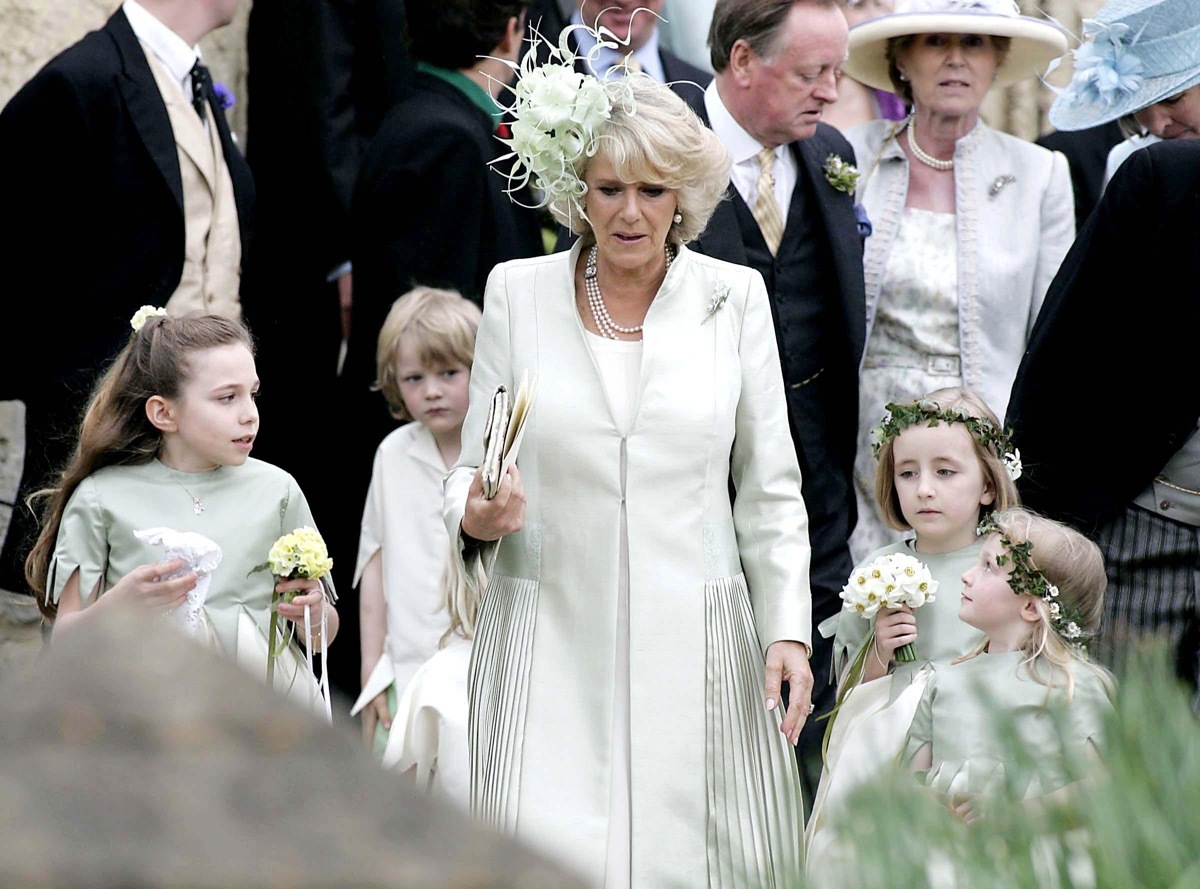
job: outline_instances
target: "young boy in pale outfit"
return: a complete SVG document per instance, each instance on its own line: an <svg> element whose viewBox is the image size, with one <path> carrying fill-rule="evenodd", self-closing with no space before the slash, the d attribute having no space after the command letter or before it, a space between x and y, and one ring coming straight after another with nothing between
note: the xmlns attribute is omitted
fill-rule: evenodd
<svg viewBox="0 0 1200 889"><path fill-rule="evenodd" d="M442 584L449 541L442 518L443 476L459 457L461 429L468 405L471 362L481 311L457 292L419 286L395 301L378 336L376 388L383 394L393 415L407 423L388 435L378 447L362 523L355 578L360 594L362 690L350 713L362 715L365 744L382 757L399 697L420 666L436 652L449 624Z"/></svg>

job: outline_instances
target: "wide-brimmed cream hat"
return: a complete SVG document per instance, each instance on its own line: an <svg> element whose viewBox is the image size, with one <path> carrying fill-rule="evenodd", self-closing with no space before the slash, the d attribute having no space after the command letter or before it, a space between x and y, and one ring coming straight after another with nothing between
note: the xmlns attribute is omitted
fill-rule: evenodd
<svg viewBox="0 0 1200 889"><path fill-rule="evenodd" d="M978 34L1012 38L1011 47L996 77L996 85L1006 85L1042 74L1053 60L1063 55L1068 49L1066 34L1053 22L1022 15L1014 0L896 0L894 12L856 25L849 31L849 56L843 67L845 74L868 86L892 92L896 89L890 78L886 50L890 38L919 34L944 33Z"/></svg>

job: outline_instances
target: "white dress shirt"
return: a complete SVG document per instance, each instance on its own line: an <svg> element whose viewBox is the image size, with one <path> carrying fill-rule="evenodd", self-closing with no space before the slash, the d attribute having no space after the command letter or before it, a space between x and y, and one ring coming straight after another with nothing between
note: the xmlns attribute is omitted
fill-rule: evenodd
<svg viewBox="0 0 1200 889"><path fill-rule="evenodd" d="M190 102L192 98L191 71L196 62L202 60L199 46L189 46L186 41L134 0L124 0L122 8L137 39L148 48L168 69L186 99Z"/></svg>
<svg viewBox="0 0 1200 889"><path fill-rule="evenodd" d="M756 156L765 146L749 134L734 118L724 104L713 80L706 89L704 98L711 129L729 152L732 162L731 179L739 194L752 210L756 202L760 167ZM789 145L785 144L775 148L775 195L785 227L787 222L791 197L797 181L798 167Z"/></svg>

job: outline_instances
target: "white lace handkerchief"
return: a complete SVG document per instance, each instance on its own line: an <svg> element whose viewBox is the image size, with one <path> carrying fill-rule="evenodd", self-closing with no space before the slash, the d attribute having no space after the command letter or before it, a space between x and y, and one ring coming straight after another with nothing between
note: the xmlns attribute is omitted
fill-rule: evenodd
<svg viewBox="0 0 1200 889"><path fill-rule="evenodd" d="M147 544L163 546L165 559L181 559L186 563L181 569L163 578L170 579L191 572L196 573L198 579L195 587L188 593L187 600L167 613L189 635L195 637L200 633L201 615L210 584L212 572L221 564L222 551L219 545L203 535L193 532L181 532L168 528L158 527L133 531L136 537Z"/></svg>

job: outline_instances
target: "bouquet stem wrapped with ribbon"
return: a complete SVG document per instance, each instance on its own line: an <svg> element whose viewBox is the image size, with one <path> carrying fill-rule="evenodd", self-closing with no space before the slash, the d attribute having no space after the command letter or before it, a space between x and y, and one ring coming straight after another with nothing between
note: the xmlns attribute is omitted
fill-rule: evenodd
<svg viewBox="0 0 1200 889"><path fill-rule="evenodd" d="M313 527L304 526L278 538L269 551L267 562L253 570L268 570L280 581L303 578L321 580L329 574L333 565L323 538ZM273 589L270 610L267 662L267 682L274 688L275 659L290 645L294 629L281 630L278 606L281 601L291 601L297 593L281 593ZM320 626L323 662L327 635L325 611L322 607ZM309 610L305 608L306 637L312 639L312 629ZM310 650L308 657L310 672L312 668ZM328 681L323 674L322 684Z"/></svg>

